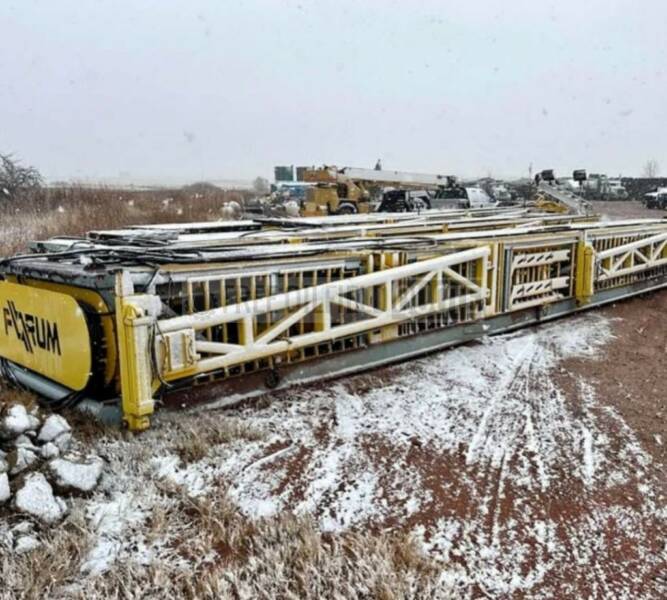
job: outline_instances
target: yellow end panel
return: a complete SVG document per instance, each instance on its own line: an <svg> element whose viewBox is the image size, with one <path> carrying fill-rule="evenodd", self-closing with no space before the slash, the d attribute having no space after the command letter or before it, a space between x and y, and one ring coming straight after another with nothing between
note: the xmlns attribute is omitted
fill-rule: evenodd
<svg viewBox="0 0 667 600"><path fill-rule="evenodd" d="M117 356L115 326L114 317L103 298L94 290L47 281L29 278L25 278L21 281L29 286L64 293L85 304L99 314L105 340L105 368L104 381L105 385L109 385L117 375ZM9 276L8 279L16 282L15 278Z"/></svg>
<svg viewBox="0 0 667 600"><path fill-rule="evenodd" d="M88 383L92 365L91 343L85 315L75 299L67 295L0 280L0 356L42 375L75 391L83 390Z"/></svg>

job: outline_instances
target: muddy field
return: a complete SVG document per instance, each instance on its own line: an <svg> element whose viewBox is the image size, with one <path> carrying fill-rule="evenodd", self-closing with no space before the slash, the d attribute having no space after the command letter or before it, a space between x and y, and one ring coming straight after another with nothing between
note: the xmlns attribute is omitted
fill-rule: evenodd
<svg viewBox="0 0 667 600"><path fill-rule="evenodd" d="M106 461L102 485L92 494L73 499L67 519L58 527L38 531L40 546L28 554L11 554L11 532L23 522L16 514L0 520L1 578L7 584L5 597L39 597L47 591L54 597L159 597L167 594L193 597L526 598L663 598L667 596L667 387L663 378L667 365L667 290L511 334L494 337L414 361L323 385L283 391L236 409L218 410L214 405L181 412L160 411L152 430L137 437L88 425L76 429L79 444ZM616 218L640 216L645 209L632 203L607 203L600 212ZM29 583L35 572L46 572L37 588Z"/></svg>
<svg viewBox="0 0 667 600"><path fill-rule="evenodd" d="M596 598L661 598L666 591L667 527L664 438L666 421L665 386L656 376L665 366L667 292L647 301L640 299L540 328L495 338L399 366L345 380L331 387L282 394L267 408L238 413L274 433L246 457L230 456L215 467L232 480L229 493L244 513L255 519L290 511L316 515L321 529L332 532L359 529L408 532L442 568L441 576L465 597ZM642 352L628 353L627 340L642 341ZM187 479L184 471L168 475ZM658 359L645 361L650 352Z"/></svg>
<svg viewBox="0 0 667 600"><path fill-rule="evenodd" d="M648 209L639 201L593 201L592 205L595 212L608 218L613 219L638 218L664 218L667 214L664 210L652 209Z"/></svg>

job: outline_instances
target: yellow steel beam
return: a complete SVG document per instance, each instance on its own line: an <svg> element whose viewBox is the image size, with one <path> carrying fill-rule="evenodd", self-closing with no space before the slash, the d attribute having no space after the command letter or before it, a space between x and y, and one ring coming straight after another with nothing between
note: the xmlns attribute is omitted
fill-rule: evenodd
<svg viewBox="0 0 667 600"><path fill-rule="evenodd" d="M116 323L118 338L122 408L124 422L131 431L139 431L147 429L150 425L150 416L154 411L154 403L152 395L153 385L153 372L151 364L151 353L152 329L155 325L155 319L159 313L159 297L129 293L119 273L116 286Z"/></svg>
<svg viewBox="0 0 667 600"><path fill-rule="evenodd" d="M576 299L579 304L585 304L589 302L594 293L595 271L595 248L584 239L577 243L577 247L575 295Z"/></svg>

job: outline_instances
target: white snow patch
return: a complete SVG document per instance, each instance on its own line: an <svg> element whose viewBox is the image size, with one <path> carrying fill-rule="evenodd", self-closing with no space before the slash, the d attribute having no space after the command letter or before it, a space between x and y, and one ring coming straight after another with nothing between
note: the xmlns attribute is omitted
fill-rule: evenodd
<svg viewBox="0 0 667 600"><path fill-rule="evenodd" d="M423 544L425 550L430 553L435 554L444 562L450 562L450 554L454 547L455 538L460 535L462 527L460 522L455 519L440 518L431 532L431 536L428 542L424 541ZM423 537L423 529L420 529L418 533L419 537Z"/></svg>
<svg viewBox="0 0 667 600"><path fill-rule="evenodd" d="M85 560L82 564L80 568L81 573L92 576L102 574L109 570L117 558L122 548L121 542L116 539L101 536L97 541L95 545L89 552Z"/></svg>
<svg viewBox="0 0 667 600"><path fill-rule="evenodd" d="M377 475L373 472L367 471L358 475L355 481L345 487L341 492L335 504L321 518L321 527L323 531L342 531L357 523L362 522L374 513L374 498L378 482Z"/></svg>
<svg viewBox="0 0 667 600"><path fill-rule="evenodd" d="M581 428L583 443L583 470L584 482L589 485L592 483L595 470L593 443L593 437L591 431L582 424Z"/></svg>
<svg viewBox="0 0 667 600"><path fill-rule="evenodd" d="M90 551L81 568L82 572L91 575L99 574L108 570L121 553L128 538L132 537L130 530L145 520L147 514L140 506L140 500L134 495L130 493L118 493L112 500L92 503L86 508L91 527L98 537L94 547Z"/></svg>
<svg viewBox="0 0 667 600"><path fill-rule="evenodd" d="M158 479L164 479L185 488L191 496L199 496L207 490L212 478L213 469L196 463L192 465L181 467L181 459L173 453L165 456L153 458L151 464Z"/></svg>

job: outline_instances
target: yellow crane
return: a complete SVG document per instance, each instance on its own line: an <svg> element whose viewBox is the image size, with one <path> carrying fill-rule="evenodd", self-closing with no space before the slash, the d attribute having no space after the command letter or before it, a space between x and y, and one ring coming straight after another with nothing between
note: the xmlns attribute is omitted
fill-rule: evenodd
<svg viewBox="0 0 667 600"><path fill-rule="evenodd" d="M346 167L339 169L334 166L325 166L320 168L307 169L304 173L304 182L316 184L307 190L305 200L301 209L301 216L319 216L335 214L371 213L373 197L381 193L382 188L393 187L434 190L454 185L455 178L451 176L372 169Z"/></svg>

